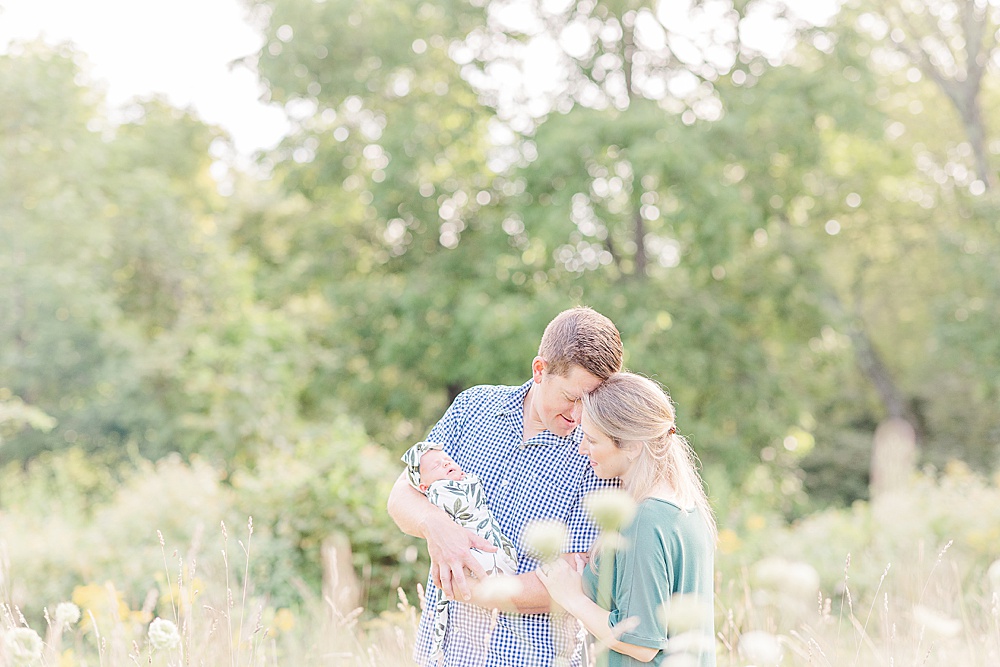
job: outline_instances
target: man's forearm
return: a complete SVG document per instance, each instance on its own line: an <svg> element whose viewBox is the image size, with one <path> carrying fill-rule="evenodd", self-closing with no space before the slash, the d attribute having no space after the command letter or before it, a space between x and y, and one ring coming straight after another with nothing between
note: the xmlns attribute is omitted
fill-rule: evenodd
<svg viewBox="0 0 1000 667"><path fill-rule="evenodd" d="M390 516L402 532L415 537L426 539L426 523L433 518L434 514L443 512L429 502L426 497L411 486L407 481L404 474L397 479L390 493L387 505L387 510Z"/></svg>
<svg viewBox="0 0 1000 667"><path fill-rule="evenodd" d="M522 585L521 592L512 598L513 610L523 614L548 613L551 608L551 600L547 591L536 575L532 572L517 576Z"/></svg>
<svg viewBox="0 0 1000 667"><path fill-rule="evenodd" d="M527 614L548 613L550 609L550 599L547 591L533 572L514 576L506 575L500 575L507 578L516 580L520 591L514 595L506 595L502 597L490 596L491 584L482 582L473 588L471 603L489 609L495 608L505 612Z"/></svg>

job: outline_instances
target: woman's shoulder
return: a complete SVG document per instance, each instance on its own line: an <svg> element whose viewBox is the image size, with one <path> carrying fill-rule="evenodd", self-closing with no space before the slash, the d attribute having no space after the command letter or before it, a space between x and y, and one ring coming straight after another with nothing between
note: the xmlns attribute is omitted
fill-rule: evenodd
<svg viewBox="0 0 1000 667"><path fill-rule="evenodd" d="M695 532L700 532L705 526L705 521L697 507L683 508L672 500L661 498L651 497L643 500L639 503L631 528L637 535L645 535L654 534L659 535Z"/></svg>

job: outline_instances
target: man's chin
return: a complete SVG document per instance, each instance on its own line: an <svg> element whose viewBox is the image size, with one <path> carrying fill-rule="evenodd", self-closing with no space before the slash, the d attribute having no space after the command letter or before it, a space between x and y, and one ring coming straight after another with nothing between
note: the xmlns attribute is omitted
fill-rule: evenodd
<svg viewBox="0 0 1000 667"><path fill-rule="evenodd" d="M558 428L551 428L550 431L554 434L560 437L566 437L573 433L576 428L576 425L568 426L564 424L560 424Z"/></svg>

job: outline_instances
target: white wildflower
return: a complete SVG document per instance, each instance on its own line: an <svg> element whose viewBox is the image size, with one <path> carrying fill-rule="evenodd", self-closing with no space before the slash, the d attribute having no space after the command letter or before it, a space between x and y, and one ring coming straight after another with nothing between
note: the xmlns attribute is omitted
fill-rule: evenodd
<svg viewBox="0 0 1000 667"><path fill-rule="evenodd" d="M564 523L555 519L543 519L530 522L524 529L521 536L521 540L525 548L531 556L545 563L551 562L557 559L563 551L567 541L567 529Z"/></svg>
<svg viewBox="0 0 1000 667"><path fill-rule="evenodd" d="M990 565L987 572L988 578L992 586L993 591L1000 592L1000 558Z"/></svg>
<svg viewBox="0 0 1000 667"><path fill-rule="evenodd" d="M56 628L60 631L69 626L73 625L79 621L81 617L81 612L78 606L71 602L62 602L56 606L54 618Z"/></svg>
<svg viewBox="0 0 1000 667"><path fill-rule="evenodd" d="M761 631L750 631L741 635L738 645L739 653L743 659L759 667L778 665L783 658L783 649L777 637L769 633Z"/></svg>
<svg viewBox="0 0 1000 667"><path fill-rule="evenodd" d="M43 648L42 638L34 630L24 627L12 628L6 635L5 640L7 654L12 664L19 667L29 665L41 659Z"/></svg>
<svg viewBox="0 0 1000 667"><path fill-rule="evenodd" d="M689 653L676 653L667 656L661 664L660 662L661 667L699 667L700 661L697 657Z"/></svg>
<svg viewBox="0 0 1000 667"><path fill-rule="evenodd" d="M763 559L755 563L751 568L751 574L752 582L755 587L760 587L772 590L778 590L783 586L786 569L788 565L788 561L779 557L771 556Z"/></svg>
<svg viewBox="0 0 1000 667"><path fill-rule="evenodd" d="M513 576L501 576L489 576L481 582L477 588L477 595L481 595L483 600L497 606L502 602L511 600L511 599L522 592L523 586L519 580Z"/></svg>
<svg viewBox="0 0 1000 667"><path fill-rule="evenodd" d="M633 498L624 490L609 488L588 493L584 499L584 507L597 526L605 531L619 531L631 521L636 511L636 504Z"/></svg>
<svg viewBox="0 0 1000 667"><path fill-rule="evenodd" d="M693 630L699 630L708 626L707 619L711 619L713 611L711 603L700 596L692 593L675 593L661 606L661 611L664 615L665 626L669 635L678 635Z"/></svg>
<svg viewBox="0 0 1000 667"><path fill-rule="evenodd" d="M626 549L630 542L620 533L612 531L605 531L599 535L595 544L598 552L603 554Z"/></svg>
<svg viewBox="0 0 1000 667"><path fill-rule="evenodd" d="M701 630L693 630L676 635L670 636L670 651L673 653L683 653L695 655L704 654L714 654L716 648L715 639L709 634Z"/></svg>
<svg viewBox="0 0 1000 667"><path fill-rule="evenodd" d="M923 605L916 605L913 610L914 620L929 632L943 638L953 637L960 633L962 629L962 625L960 621L952 618L945 614L939 611Z"/></svg>
<svg viewBox="0 0 1000 667"><path fill-rule="evenodd" d="M762 559L754 565L752 571L754 584L775 591L780 591L795 597L804 598L812 601L815 597L820 585L820 578L816 569L807 563L792 561L773 556Z"/></svg>
<svg viewBox="0 0 1000 667"><path fill-rule="evenodd" d="M149 642L153 649L158 650L168 650L176 648L180 643L180 636L177 627L173 622L157 617L150 623L148 634Z"/></svg>

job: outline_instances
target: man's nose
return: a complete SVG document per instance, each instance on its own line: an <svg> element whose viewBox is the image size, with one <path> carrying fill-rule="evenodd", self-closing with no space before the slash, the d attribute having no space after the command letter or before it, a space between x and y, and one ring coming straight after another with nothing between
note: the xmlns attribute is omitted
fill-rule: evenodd
<svg viewBox="0 0 1000 667"><path fill-rule="evenodd" d="M582 415L582 400L578 400L574 402L573 407L571 411L571 415L574 422L579 423L581 419Z"/></svg>

